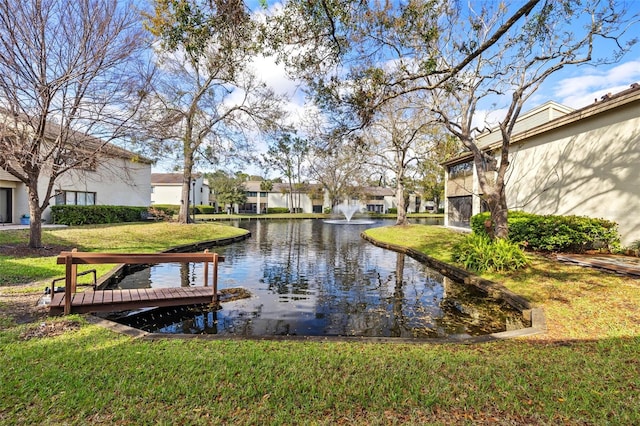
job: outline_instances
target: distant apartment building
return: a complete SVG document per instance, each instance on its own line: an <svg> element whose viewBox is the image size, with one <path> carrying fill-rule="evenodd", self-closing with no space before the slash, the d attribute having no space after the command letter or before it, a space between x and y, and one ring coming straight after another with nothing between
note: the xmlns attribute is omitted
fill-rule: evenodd
<svg viewBox="0 0 640 426"><path fill-rule="evenodd" d="M181 205L184 201L182 195L182 187L184 178L182 173L151 173L151 204L154 205ZM192 178L189 187L188 205L214 205L210 199L210 191L208 183L201 174L195 174Z"/></svg>

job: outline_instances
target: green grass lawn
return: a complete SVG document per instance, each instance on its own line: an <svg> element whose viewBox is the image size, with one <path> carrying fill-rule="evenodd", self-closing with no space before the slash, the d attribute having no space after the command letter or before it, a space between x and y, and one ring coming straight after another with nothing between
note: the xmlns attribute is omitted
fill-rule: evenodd
<svg viewBox="0 0 640 426"><path fill-rule="evenodd" d="M62 228L45 228L42 232L43 246L63 247L67 249L76 248L81 251L132 253L150 253L162 251L170 247L202 241L231 237L244 234L245 230L222 224L202 223L194 225L182 225L175 223L161 222L157 223L144 223L109 225L96 225ZM64 276L64 265L57 265L55 260L60 251L51 250L50 256L41 257L37 256L24 257L6 256L0 255L0 286L46 281L56 277ZM28 230L0 231L0 244L28 244ZM95 268L100 276L110 270L115 265L79 265L78 271ZM90 279L86 276L79 279L81 283Z"/></svg>
<svg viewBox="0 0 640 426"><path fill-rule="evenodd" d="M323 342L235 340L136 340L85 322L81 316L54 320L73 329L54 337L27 338L40 328L39 324L18 325L0 320L0 424L395 424L640 424L640 317L638 313L639 281L557 263L540 256L532 256L532 267L508 276L490 276L545 309L550 329L547 335L478 345L380 344L361 342ZM444 258L458 234L438 227L413 226L370 230L371 236L393 243L402 243ZM118 234L118 227L103 229ZM72 239L63 233L59 237Z"/></svg>

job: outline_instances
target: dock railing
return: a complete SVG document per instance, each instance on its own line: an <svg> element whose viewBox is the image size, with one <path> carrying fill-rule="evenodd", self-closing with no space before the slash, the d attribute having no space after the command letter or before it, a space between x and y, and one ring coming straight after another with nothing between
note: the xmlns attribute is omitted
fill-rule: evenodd
<svg viewBox="0 0 640 426"><path fill-rule="evenodd" d="M77 269L77 264L144 264L177 263L204 262L204 287L209 285L209 263L213 263L212 285L213 289L212 304L218 304L218 263L224 261L224 257L206 250L202 253L157 253L151 254L129 253L108 253L80 252L74 249L70 251L62 251L57 259L57 264L65 264L65 294L64 315L68 315L71 311L72 294L76 292L78 274Z"/></svg>

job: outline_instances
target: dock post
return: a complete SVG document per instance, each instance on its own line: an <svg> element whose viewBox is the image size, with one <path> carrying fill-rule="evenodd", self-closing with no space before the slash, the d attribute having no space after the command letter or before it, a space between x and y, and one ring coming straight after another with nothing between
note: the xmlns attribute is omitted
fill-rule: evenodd
<svg viewBox="0 0 640 426"><path fill-rule="evenodd" d="M77 276L77 266L73 262L73 253L77 251L77 249L73 249L72 252L68 252L65 257L65 286L64 315L69 315L71 312L71 304L72 294L76 292ZM53 300L53 293L52 298Z"/></svg>
<svg viewBox="0 0 640 426"><path fill-rule="evenodd" d="M218 305L218 290L217 286L218 282L218 253L214 253L213 256L213 297L212 302L216 307L217 309Z"/></svg>
<svg viewBox="0 0 640 426"><path fill-rule="evenodd" d="M206 261L204 263L204 286L207 287L208 285L208 279L209 267L209 263L210 262ZM210 250L206 249L204 251L205 254L208 254Z"/></svg>
<svg viewBox="0 0 640 426"><path fill-rule="evenodd" d="M71 290L74 295L77 291L77 273L78 265L72 262L72 273ZM72 255L78 251L77 248L73 248L72 251Z"/></svg>

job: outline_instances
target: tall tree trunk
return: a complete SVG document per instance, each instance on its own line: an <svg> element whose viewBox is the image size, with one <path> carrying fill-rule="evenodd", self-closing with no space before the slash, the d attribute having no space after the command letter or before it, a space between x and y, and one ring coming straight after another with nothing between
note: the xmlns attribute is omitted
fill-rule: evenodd
<svg viewBox="0 0 640 426"><path fill-rule="evenodd" d="M182 192L181 196L182 201L181 203L178 221L182 224L186 224L189 223L189 199L192 173L194 162L193 155L193 150L190 143L184 143L184 164L182 188Z"/></svg>
<svg viewBox="0 0 640 426"><path fill-rule="evenodd" d="M29 243L29 248L38 248L42 247L42 237L41 233L42 229L42 209L39 203L39 198L37 184L37 179L30 181L34 184L28 186L28 199L30 220Z"/></svg>
<svg viewBox="0 0 640 426"><path fill-rule="evenodd" d="M289 204L290 213L294 213L294 202L293 187L293 183L291 179L289 178L288 182L289 184L289 198L290 206Z"/></svg>
<svg viewBox="0 0 640 426"><path fill-rule="evenodd" d="M396 225L407 225L407 211L406 213L407 205L405 196L404 175L404 168L402 167L398 169L397 178L396 189L397 211L397 216Z"/></svg>
<svg viewBox="0 0 640 426"><path fill-rule="evenodd" d="M396 225L407 225L407 219L406 206L404 194L404 186L399 179L396 189L397 211L397 216Z"/></svg>
<svg viewBox="0 0 640 426"><path fill-rule="evenodd" d="M491 237L503 239L508 237L507 210L508 212L505 188L504 179L508 165L508 151L503 147L500 164L498 166L496 158L489 154L483 153L473 141L470 137L466 141L463 139L465 146L471 150L474 156L474 162L479 183L483 198L487 204L490 214L491 222L485 226L490 227L489 232Z"/></svg>
<svg viewBox="0 0 640 426"><path fill-rule="evenodd" d="M493 185L493 187L483 190L485 197L485 201L488 206L490 214L490 226L491 228L490 233L492 237L503 239L508 237L508 230L507 217L508 211L504 186Z"/></svg>

